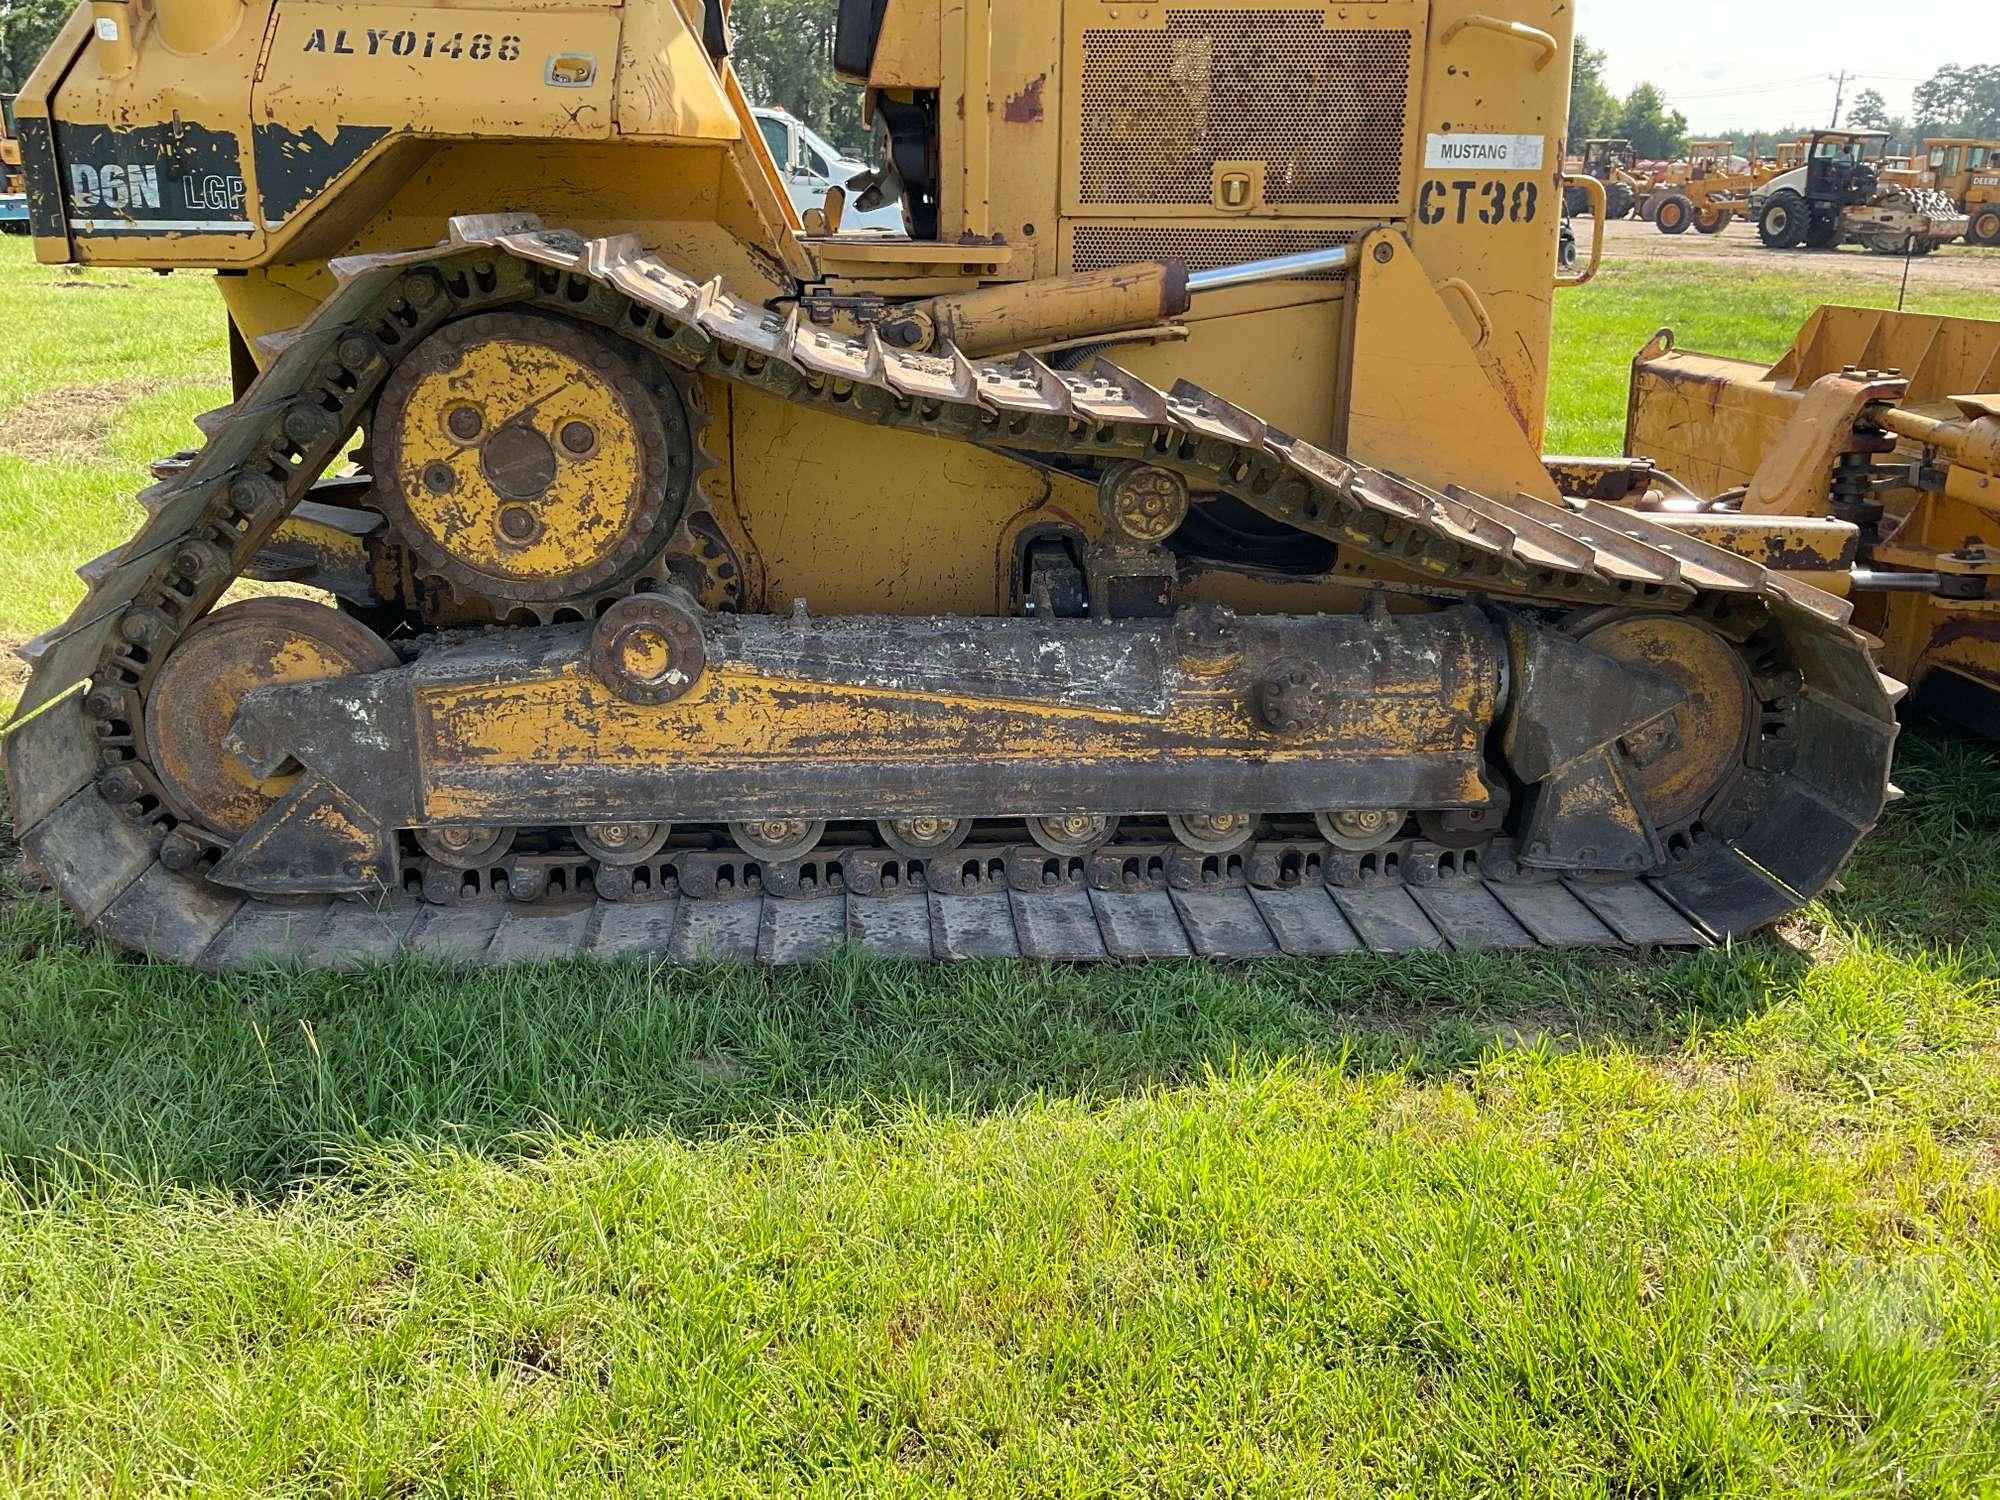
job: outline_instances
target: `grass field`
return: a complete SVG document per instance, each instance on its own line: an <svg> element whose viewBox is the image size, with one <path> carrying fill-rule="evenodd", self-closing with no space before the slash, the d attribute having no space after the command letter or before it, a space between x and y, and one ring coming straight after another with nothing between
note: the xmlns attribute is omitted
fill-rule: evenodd
<svg viewBox="0 0 2000 1500"><path fill-rule="evenodd" d="M787 974L581 966L483 976L413 963L342 978L275 973L217 983L89 948L43 898L0 904L0 1476L38 1493L533 1494L1153 1494L1970 1495L2000 1491L2000 781L1988 750L1924 728L1905 738L1901 802L1837 894L1771 939L1649 967L1612 955L1095 969L835 963ZM146 457L187 443L186 416L224 396L210 291L195 277L60 278L0 243L0 315L18 334L0 378L0 633L26 636L58 619L77 589L65 571L123 534ZM1692 347L1771 356L1819 299L1883 300L1881 287L1619 267L1562 309L1552 446L1615 449L1629 354L1665 321ZM1992 313L1994 298L1918 290L1913 307Z"/></svg>

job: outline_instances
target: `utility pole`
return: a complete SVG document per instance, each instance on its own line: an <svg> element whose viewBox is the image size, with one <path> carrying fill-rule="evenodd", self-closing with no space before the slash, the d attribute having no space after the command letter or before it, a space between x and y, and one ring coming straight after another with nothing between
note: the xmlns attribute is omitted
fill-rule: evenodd
<svg viewBox="0 0 2000 1500"><path fill-rule="evenodd" d="M1844 68L1837 76L1831 76L1831 81L1836 81L1837 89L1830 129L1838 129L1843 101L1845 84L1851 77Z"/></svg>

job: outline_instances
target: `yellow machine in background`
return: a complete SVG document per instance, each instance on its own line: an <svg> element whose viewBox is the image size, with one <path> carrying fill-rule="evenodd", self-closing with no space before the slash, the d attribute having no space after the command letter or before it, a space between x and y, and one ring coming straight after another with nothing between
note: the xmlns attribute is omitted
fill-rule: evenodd
<svg viewBox="0 0 2000 1500"><path fill-rule="evenodd" d="M239 352L239 399L201 420L203 447L162 461L135 538L83 570L89 593L68 623L38 642L7 774L22 844L84 921L129 947L220 967L274 952L327 961L404 944L495 961L584 950L797 959L850 938L879 953L1083 958L1616 943L1695 945L1759 928L1825 887L1884 806L1897 691L1849 620L1858 523L1825 512L1842 466L1810 401L1782 429L1759 507L1654 503L1667 482L1647 463L1542 455L1564 187L1585 192L1601 244L1606 185L1562 173L1573 8L1559 0L1225 0L1130 7L1093 0L862 0L842 6L834 56L885 145L859 200L901 204L907 236L803 233L728 63L727 9L716 0L486 9L277 0L94 0L37 68L19 108L37 253L46 261L214 270ZM1849 444L1884 420L1882 395L1830 440ZM295 591L223 603L243 576Z"/></svg>
<svg viewBox="0 0 2000 1500"><path fill-rule="evenodd" d="M1752 170L1738 171L1734 164L1733 140L1689 141L1684 158L1672 166L1663 182L1649 191L1642 211L1664 235L1682 235L1691 224L1706 236L1721 233L1734 219L1748 215L1749 194L1759 183Z"/></svg>
<svg viewBox="0 0 2000 1500"><path fill-rule="evenodd" d="M1622 138L1590 138L1580 144L1576 175L1592 178L1605 185L1607 196L1607 215L1613 219L1626 219L1646 201L1656 185L1651 177L1640 170L1637 154L1630 141ZM1573 215L1588 213L1589 198L1581 186L1572 186L1565 205Z"/></svg>
<svg viewBox="0 0 2000 1500"><path fill-rule="evenodd" d="M13 116L13 96L0 96L0 233L25 233L28 228L19 142L14 137Z"/></svg>
<svg viewBox="0 0 2000 1500"><path fill-rule="evenodd" d="M1680 350L1665 331L1635 360L1627 452L1656 464L1708 501L1703 509L1752 516L1820 517L1854 527L1856 622L1883 641L1884 666L1913 687L1926 707L1991 737L2000 734L2000 395L2000 367L2000 323L1826 306L1809 321L1784 357L1771 367ZM1657 503L1686 504L1662 493Z"/></svg>
<svg viewBox="0 0 2000 1500"><path fill-rule="evenodd" d="M1927 185L1945 194L1970 221L1965 237L1972 245L2000 246L2000 142L1964 138L1926 139L1923 160L1930 179Z"/></svg>

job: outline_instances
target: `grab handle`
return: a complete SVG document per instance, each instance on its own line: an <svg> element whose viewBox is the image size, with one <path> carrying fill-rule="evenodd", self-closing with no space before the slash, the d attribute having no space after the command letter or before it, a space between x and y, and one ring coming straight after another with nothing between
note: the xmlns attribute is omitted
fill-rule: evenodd
<svg viewBox="0 0 2000 1500"><path fill-rule="evenodd" d="M1446 29L1442 41L1446 46L1467 29L1480 29L1515 38L1536 47L1541 54L1535 65L1535 71L1542 71L1560 53L1560 45L1551 33L1524 23L1484 14L1475 14L1461 19Z"/></svg>
<svg viewBox="0 0 2000 1500"><path fill-rule="evenodd" d="M1583 188L1592 203L1593 236L1588 265L1576 276L1556 275L1554 284L1559 288L1579 287L1593 280L1601 267L1608 219L1608 196L1605 184L1593 177L1565 175L1563 179L1565 186L1573 184Z"/></svg>

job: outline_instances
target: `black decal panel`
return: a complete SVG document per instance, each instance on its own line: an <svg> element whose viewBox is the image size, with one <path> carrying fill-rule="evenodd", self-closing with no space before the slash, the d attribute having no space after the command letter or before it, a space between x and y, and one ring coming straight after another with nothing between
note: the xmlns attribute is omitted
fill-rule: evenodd
<svg viewBox="0 0 2000 1500"><path fill-rule="evenodd" d="M120 129L105 125L57 121L55 144L68 231L79 236L190 233L248 235L258 228L251 220L237 138L232 134L182 122L165 122Z"/></svg>
<svg viewBox="0 0 2000 1500"><path fill-rule="evenodd" d="M253 152L264 219L272 228L283 223L330 185L389 132L389 127L346 125L337 127L330 141L313 128L301 133L278 124L263 124L253 128Z"/></svg>
<svg viewBox="0 0 2000 1500"><path fill-rule="evenodd" d="M21 151L22 167L31 233L37 237L66 239L68 234L63 218L61 185L48 119L23 115L16 120L16 131Z"/></svg>

